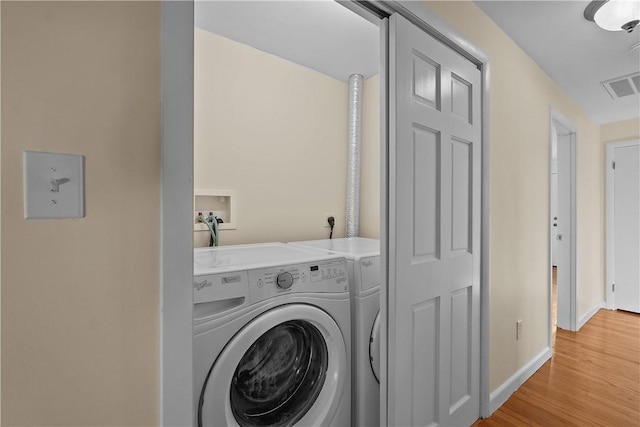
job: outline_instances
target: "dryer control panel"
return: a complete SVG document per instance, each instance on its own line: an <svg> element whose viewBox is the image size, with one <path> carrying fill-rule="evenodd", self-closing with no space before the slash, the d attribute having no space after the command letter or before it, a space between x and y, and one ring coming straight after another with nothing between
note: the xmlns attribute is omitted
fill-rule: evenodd
<svg viewBox="0 0 640 427"><path fill-rule="evenodd" d="M381 275L380 256L373 256L371 257L362 257L359 263L360 285L359 291L364 292L374 288L379 288L381 281Z"/></svg>
<svg viewBox="0 0 640 427"><path fill-rule="evenodd" d="M346 262L344 258L332 259L306 263L250 270L248 274L250 299L252 304L269 298L287 293L341 293L349 290Z"/></svg>

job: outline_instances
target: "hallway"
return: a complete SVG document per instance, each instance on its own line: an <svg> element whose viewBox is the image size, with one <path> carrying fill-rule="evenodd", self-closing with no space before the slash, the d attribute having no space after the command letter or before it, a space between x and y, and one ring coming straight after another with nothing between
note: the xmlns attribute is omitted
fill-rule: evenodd
<svg viewBox="0 0 640 427"><path fill-rule="evenodd" d="M531 425L552 426L556 425L573 426L599 425L604 426L640 426L640 315L626 312L601 309L578 333L557 329L553 357L546 363L488 419L480 420L473 425L478 427Z"/></svg>

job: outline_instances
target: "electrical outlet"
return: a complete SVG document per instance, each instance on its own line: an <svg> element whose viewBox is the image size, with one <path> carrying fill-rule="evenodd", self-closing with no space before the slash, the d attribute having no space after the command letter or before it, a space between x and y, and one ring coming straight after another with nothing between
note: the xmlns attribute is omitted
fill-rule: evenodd
<svg viewBox="0 0 640 427"><path fill-rule="evenodd" d="M334 217L334 219L336 218L335 214L331 213L323 213L322 223L325 228L330 228L330 226L328 222L328 218L330 217Z"/></svg>
<svg viewBox="0 0 640 427"><path fill-rule="evenodd" d="M520 339L522 336L522 320L520 320L516 322L516 340L520 340Z"/></svg>

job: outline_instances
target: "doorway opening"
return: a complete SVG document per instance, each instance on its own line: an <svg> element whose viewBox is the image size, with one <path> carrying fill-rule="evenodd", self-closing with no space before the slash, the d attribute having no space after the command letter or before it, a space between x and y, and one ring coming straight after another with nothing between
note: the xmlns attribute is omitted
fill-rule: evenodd
<svg viewBox="0 0 640 427"><path fill-rule="evenodd" d="M202 226L193 231L193 247L247 245L269 242L291 242L344 237L348 221L348 178L351 173L358 175L359 208L359 237L380 238L380 123L381 119L380 28L376 20L366 18L337 2L274 2L196 1L194 7L194 128L193 139L194 225L198 226L203 214L221 223L215 233ZM209 412L204 406L209 367L216 363L203 348L200 329L194 336L193 400L199 424ZM348 145L358 126L357 154L351 155ZM352 405L356 414L356 394L351 392L351 404L345 394L344 406ZM352 156L358 156L358 167L347 166ZM346 354L357 346L353 340L345 349ZM353 90L352 78L361 83ZM351 101L355 89L359 94L356 101ZM334 221L329 229L328 217ZM356 120L351 112L357 109ZM252 310L258 305L251 301Z"/></svg>
<svg viewBox="0 0 640 427"><path fill-rule="evenodd" d="M573 331L577 330L576 311L576 205L576 164L575 160L576 144L576 132L573 124L556 111L552 110L550 121L550 193L549 216L549 234L550 238L549 251L550 268L549 275L549 346L553 347L557 327Z"/></svg>
<svg viewBox="0 0 640 427"><path fill-rule="evenodd" d="M193 168L193 82L194 6L193 1L179 2L163 2L162 9L161 46L162 122L161 136L162 146L162 218L161 249L162 256L161 346L161 370L160 423L164 425L181 425L193 415L192 335L184 333L192 328L193 293L190 286L185 286L192 279L193 257ZM456 51L464 51L462 56L476 58L483 71L483 93L488 96L486 68L489 59L485 54L466 43L423 5L380 2L391 5L415 21L425 22L450 45L458 46ZM481 342L483 359L481 372L484 413L488 413L489 402L488 377L488 310L482 309L483 336ZM476 229L482 228L482 284L487 283L488 261L488 216L483 214L481 227L477 224ZM482 168L483 195L488 193L488 169ZM482 308L488 307L488 287L482 286ZM381 108L387 108L386 87L382 91ZM488 213L488 197L482 197L482 212ZM386 171L382 169L380 180L382 186L386 185ZM357 8L362 2L345 2L346 7ZM483 110L488 108L488 98L482 96ZM483 140L488 139L488 129L483 125ZM483 162L488 160L488 153L483 150ZM242 227L242 217L238 217L238 225ZM381 364L386 362L384 350ZM383 248L384 258L390 255ZM388 220L382 210L383 222ZM386 133L381 131L381 138L386 138ZM381 150L389 149L385 143ZM310 192L303 200L312 197Z"/></svg>

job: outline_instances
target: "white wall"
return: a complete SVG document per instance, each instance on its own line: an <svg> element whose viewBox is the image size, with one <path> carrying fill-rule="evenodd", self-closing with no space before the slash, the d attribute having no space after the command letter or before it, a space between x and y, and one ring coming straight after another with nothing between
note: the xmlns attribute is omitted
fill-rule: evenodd
<svg viewBox="0 0 640 427"><path fill-rule="evenodd" d="M348 91L347 83L201 29L195 29L194 162L194 188L235 190L237 199L237 230L221 230L220 245L276 241L329 238L329 228L324 227L324 213L333 213L336 219L334 237L344 237L345 221ZM377 91L367 92L369 87L377 88L370 78L364 85L363 101L373 105L377 100ZM380 228L376 211L361 211L361 218L374 229ZM209 237L207 232L195 232L195 246L207 246ZM377 161L368 157L363 160L363 168L368 168L368 161ZM379 192L378 185L362 190ZM372 197L363 193L363 199L368 202Z"/></svg>

